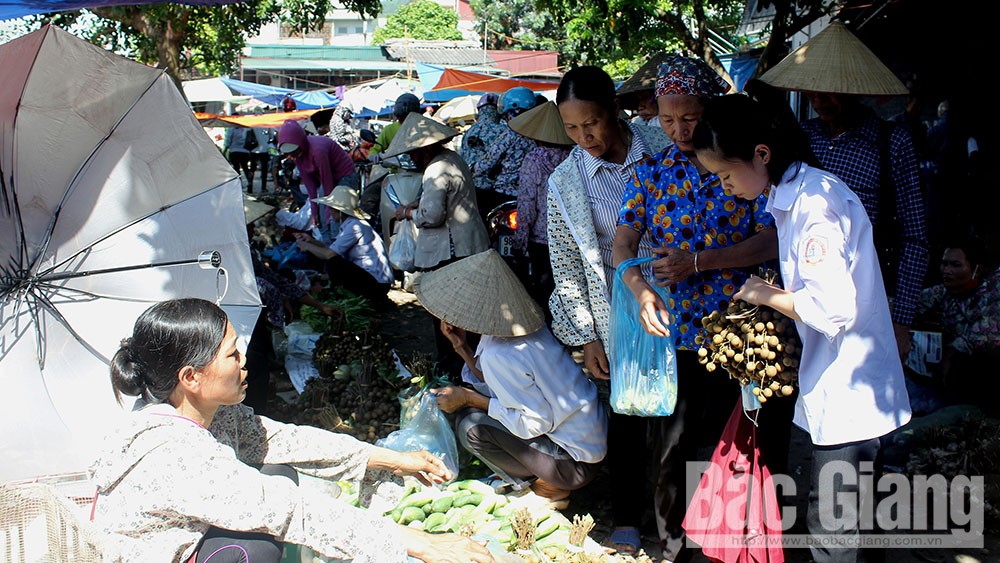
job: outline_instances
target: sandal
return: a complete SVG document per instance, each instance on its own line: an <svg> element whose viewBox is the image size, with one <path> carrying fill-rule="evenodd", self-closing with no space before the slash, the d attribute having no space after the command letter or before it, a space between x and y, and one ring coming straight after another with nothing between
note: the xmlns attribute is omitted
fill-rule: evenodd
<svg viewBox="0 0 1000 563"><path fill-rule="evenodd" d="M632 555L638 552L641 547L641 539L639 529L632 527L614 529L610 535L609 542L615 548L616 552L626 555Z"/></svg>

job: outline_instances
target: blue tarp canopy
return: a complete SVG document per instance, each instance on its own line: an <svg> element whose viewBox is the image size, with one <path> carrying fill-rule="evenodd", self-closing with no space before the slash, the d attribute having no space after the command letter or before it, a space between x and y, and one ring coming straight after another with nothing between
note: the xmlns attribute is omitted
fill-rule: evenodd
<svg viewBox="0 0 1000 563"><path fill-rule="evenodd" d="M0 0L0 20L4 20L51 12L67 11L99 7L123 5L136 5L158 3L153 1L135 0L60 0L38 1L20 1ZM239 0L186 0L178 3L197 5L208 5L234 3Z"/></svg>
<svg viewBox="0 0 1000 563"><path fill-rule="evenodd" d="M290 96L296 103L298 109L319 109L336 107L341 102L338 98L330 93L319 91L306 92L292 89L280 88L242 81L224 77L220 79L228 87L239 94L249 96L261 102L274 106L280 106L282 101L286 96Z"/></svg>

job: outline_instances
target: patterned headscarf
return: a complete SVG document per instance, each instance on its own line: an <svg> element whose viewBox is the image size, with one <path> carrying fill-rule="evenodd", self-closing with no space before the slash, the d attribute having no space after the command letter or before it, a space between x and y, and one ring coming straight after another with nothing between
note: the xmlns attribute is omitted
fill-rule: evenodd
<svg viewBox="0 0 1000 563"><path fill-rule="evenodd" d="M700 59L675 55L669 57L659 66L655 90L656 97L672 94L678 94L698 96L711 96L723 94L729 90L731 86L715 71Z"/></svg>

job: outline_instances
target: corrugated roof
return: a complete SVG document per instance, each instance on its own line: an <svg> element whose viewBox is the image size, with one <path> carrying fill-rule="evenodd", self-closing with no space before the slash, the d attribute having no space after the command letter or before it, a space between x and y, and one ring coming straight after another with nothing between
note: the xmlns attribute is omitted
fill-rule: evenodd
<svg viewBox="0 0 1000 563"><path fill-rule="evenodd" d="M475 43L469 42L434 41L411 41L407 42L387 42L383 47L391 60L416 62L434 65L455 66L495 66L495 61Z"/></svg>
<svg viewBox="0 0 1000 563"><path fill-rule="evenodd" d="M249 57L256 59L266 58L271 59L314 59L352 61L385 61L385 55L380 46L340 46L318 45L250 45Z"/></svg>

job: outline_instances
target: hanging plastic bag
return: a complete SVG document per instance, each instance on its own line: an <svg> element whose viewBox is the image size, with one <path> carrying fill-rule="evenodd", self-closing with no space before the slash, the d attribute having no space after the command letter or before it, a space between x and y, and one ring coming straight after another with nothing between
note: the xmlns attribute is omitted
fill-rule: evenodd
<svg viewBox="0 0 1000 563"><path fill-rule="evenodd" d="M738 401L733 411L708 466L691 498L682 526L688 539L701 547L702 553L712 561L727 563L755 562L762 563L783 563L781 515L774 482L767 466L761 463L756 434L756 425L744 411L743 402Z"/></svg>
<svg viewBox="0 0 1000 563"><path fill-rule="evenodd" d="M459 471L457 442L454 433L449 422L438 406L435 396L425 389L421 392L418 410L404 427L391 433L387 437L376 442L377 446L403 452L426 450L442 459L452 476L457 476Z"/></svg>
<svg viewBox="0 0 1000 563"><path fill-rule="evenodd" d="M417 228L411 219L404 219L397 222L394 229L394 233L390 240L388 255L388 260L393 267L401 271L408 272L415 270L416 239L417 233Z"/></svg>
<svg viewBox="0 0 1000 563"><path fill-rule="evenodd" d="M612 293L609 354L611 383L610 405L616 413L637 416L667 416L673 413L677 396L677 382L675 348L671 337L657 337L646 332L639 320L639 305L629 289L622 280L623 273L629 268L653 261L653 257L629 259L621 263L616 270ZM669 298L661 288L650 284L665 301Z"/></svg>

